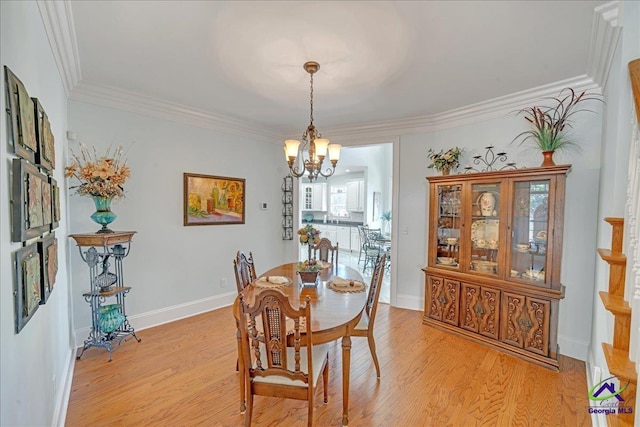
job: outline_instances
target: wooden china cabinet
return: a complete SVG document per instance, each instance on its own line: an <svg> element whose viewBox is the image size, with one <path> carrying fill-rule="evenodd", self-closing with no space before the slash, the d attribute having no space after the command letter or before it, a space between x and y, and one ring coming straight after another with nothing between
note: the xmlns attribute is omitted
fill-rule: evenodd
<svg viewBox="0 0 640 427"><path fill-rule="evenodd" d="M425 269L425 303L423 323L455 333L552 369L559 370L557 336L559 302L564 296L564 288L560 281L566 176L570 170L570 164L549 167L507 170L429 177L428 260Z"/></svg>

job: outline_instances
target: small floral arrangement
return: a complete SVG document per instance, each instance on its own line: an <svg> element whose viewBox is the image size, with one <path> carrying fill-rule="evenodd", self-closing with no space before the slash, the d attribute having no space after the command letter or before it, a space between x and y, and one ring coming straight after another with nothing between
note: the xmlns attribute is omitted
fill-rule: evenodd
<svg viewBox="0 0 640 427"><path fill-rule="evenodd" d="M452 169L456 168L459 164L459 158L463 150L458 147L448 149L447 151L440 150L439 152L435 152L433 149L429 149L428 153L428 157L431 162L428 166L428 168L434 168L439 171L441 171L444 169Z"/></svg>
<svg viewBox="0 0 640 427"><path fill-rule="evenodd" d="M311 224L307 224L306 226L299 229L297 233L300 237L299 238L300 242L303 244L311 243L316 244L320 241L320 231L314 228Z"/></svg>
<svg viewBox="0 0 640 427"><path fill-rule="evenodd" d="M298 265L297 269L298 271L309 272L316 272L320 270L320 266L316 260L306 260L308 261L299 262Z"/></svg>
<svg viewBox="0 0 640 427"><path fill-rule="evenodd" d="M98 156L95 147L90 151L85 144L80 144L80 154L78 155L72 152L73 163L65 168L65 177L70 178L76 178L81 184L69 188L74 189L78 195L97 196L111 198L119 198L124 196L124 190L123 185L130 176L131 172L124 157L123 149L120 145L111 152L111 147L106 151L104 156Z"/></svg>

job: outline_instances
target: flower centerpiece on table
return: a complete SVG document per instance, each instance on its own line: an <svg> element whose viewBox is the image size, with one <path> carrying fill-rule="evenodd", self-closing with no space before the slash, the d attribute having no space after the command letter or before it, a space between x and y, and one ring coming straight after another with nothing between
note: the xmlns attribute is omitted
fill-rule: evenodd
<svg viewBox="0 0 640 427"><path fill-rule="evenodd" d="M302 244L308 244L308 261L311 260L311 250L313 244L317 244L320 240L320 231L315 228L310 224L307 225L299 229L297 233L299 235L299 239Z"/></svg>
<svg viewBox="0 0 640 427"><path fill-rule="evenodd" d="M320 240L320 231L315 228L310 224L306 225L298 230L299 239L302 244L308 244L308 257L307 262L311 262L311 257L312 245L317 244Z"/></svg>
<svg viewBox="0 0 640 427"><path fill-rule="evenodd" d="M102 157L97 154L95 147L91 150L84 144L80 144L80 154L72 153L73 162L65 168L65 178L75 178L80 184L69 188L75 190L76 194L92 197L96 207L96 212L90 216L95 221L104 227L98 232L113 232L106 227L117 217L111 210L111 199L124 197L124 184L130 176L131 172L126 160L121 145L113 149L109 148Z"/></svg>
<svg viewBox="0 0 640 427"><path fill-rule="evenodd" d="M433 168L438 171L442 171L443 175L448 175L450 170L456 168L459 164L459 159L463 149L456 146L445 151L443 150L436 152L430 148L427 154L430 161L428 168Z"/></svg>

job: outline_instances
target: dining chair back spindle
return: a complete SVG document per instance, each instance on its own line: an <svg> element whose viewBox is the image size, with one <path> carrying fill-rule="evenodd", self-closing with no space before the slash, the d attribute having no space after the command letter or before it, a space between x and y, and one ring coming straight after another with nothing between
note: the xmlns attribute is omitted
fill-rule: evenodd
<svg viewBox="0 0 640 427"><path fill-rule="evenodd" d="M368 292L367 301L360 320L352 333L352 336L361 337L367 337L370 350L376 370L378 380L381 374L375 346L374 333L374 325L377 309L381 287L383 279L387 255L383 253L377 257L374 265L370 284Z"/></svg>
<svg viewBox="0 0 640 427"><path fill-rule="evenodd" d="M238 293L239 293L247 286L257 278L253 257L250 251L248 258L242 251L238 251L233 262L236 282Z"/></svg>
<svg viewBox="0 0 640 427"><path fill-rule="evenodd" d="M338 261L338 242L334 247L328 238L321 238L317 244L313 246L313 250L314 258L320 261L329 262L334 265L337 265Z"/></svg>
<svg viewBox="0 0 640 427"><path fill-rule="evenodd" d="M297 310L292 307L287 296L278 290L268 289L256 295L253 306L245 303L242 293L235 299L233 312L240 332L240 358L239 365L245 389L241 393L246 394L246 403L245 426L251 426L254 395L268 396L304 400L308 401L308 425L313 426L314 395L322 372L324 391L324 404L328 399L328 357L329 343L314 345L311 328L305 327L312 324L310 297L306 297L305 302Z"/></svg>

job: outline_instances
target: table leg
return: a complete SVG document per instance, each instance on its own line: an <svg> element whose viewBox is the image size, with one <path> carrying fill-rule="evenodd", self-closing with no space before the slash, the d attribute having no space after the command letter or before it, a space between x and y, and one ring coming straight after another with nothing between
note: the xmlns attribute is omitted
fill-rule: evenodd
<svg viewBox="0 0 640 427"><path fill-rule="evenodd" d="M342 425L347 426L349 421L348 418L349 394L350 374L350 360L351 340L349 335L347 335L342 338L342 347L343 391L343 416Z"/></svg>

